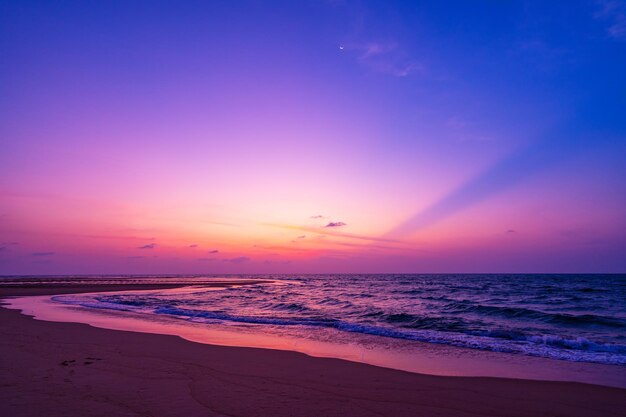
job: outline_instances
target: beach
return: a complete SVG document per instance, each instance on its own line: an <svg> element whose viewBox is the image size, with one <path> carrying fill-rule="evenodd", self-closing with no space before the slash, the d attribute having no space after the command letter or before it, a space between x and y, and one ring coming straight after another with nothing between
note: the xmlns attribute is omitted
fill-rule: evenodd
<svg viewBox="0 0 626 417"><path fill-rule="evenodd" d="M534 381L517 379L469 377L447 377L417 374L336 359L312 357L296 352L249 348L216 346L192 342L173 336L101 329L78 323L60 323L35 320L14 310L2 309L0 323L0 414L10 416L141 416L374 416L622 416L626 415L626 389L571 382ZM117 286L49 286L2 288L0 296L53 294L119 290ZM147 284L140 289L152 288Z"/></svg>

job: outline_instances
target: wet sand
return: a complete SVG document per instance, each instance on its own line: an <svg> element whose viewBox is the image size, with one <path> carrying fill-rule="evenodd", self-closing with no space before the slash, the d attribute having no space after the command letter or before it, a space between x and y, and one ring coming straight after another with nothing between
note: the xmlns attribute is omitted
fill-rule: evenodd
<svg viewBox="0 0 626 417"><path fill-rule="evenodd" d="M554 382L499 378L447 377L416 374L335 359L316 358L295 352L248 348L216 346L190 342L173 336L100 329L83 324L37 321L16 311L2 308L0 312L0 416L282 416L602 416L626 416L626 390L617 388L570 382ZM56 286L48 283L46 287L0 288L0 296L33 295L119 290L116 286ZM164 288L143 283L141 288L124 285L123 289Z"/></svg>

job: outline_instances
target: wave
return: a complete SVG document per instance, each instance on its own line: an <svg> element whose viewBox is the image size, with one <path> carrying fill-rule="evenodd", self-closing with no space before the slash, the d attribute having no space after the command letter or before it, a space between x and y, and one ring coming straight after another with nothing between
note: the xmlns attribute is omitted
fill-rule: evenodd
<svg viewBox="0 0 626 417"><path fill-rule="evenodd" d="M388 323L397 325L400 327L410 329L426 329L446 331L462 331L468 327L468 323L464 320L460 318L452 318L433 316L423 316L406 313L396 313L392 314L382 314L379 318Z"/></svg>
<svg viewBox="0 0 626 417"><path fill-rule="evenodd" d="M512 353L522 353L534 356L540 356L558 359L626 365L626 345L610 345L593 342L583 338L569 339L551 335L517 335L507 339L522 343L516 345L508 344L504 341L494 338L502 335L495 332L491 334L471 334L453 333L428 330L410 332L377 326L359 324L330 319L294 319L274 317L261 317L235 316L224 313L178 308L170 306L165 306L157 308L153 313L180 316L192 319L202 319L217 320L251 324L260 324L280 326L310 326L334 328L341 331L425 342ZM566 348L571 351L564 351L556 348Z"/></svg>
<svg viewBox="0 0 626 417"><path fill-rule="evenodd" d="M552 335L528 335L520 332L501 330L495 330L484 332L473 332L477 335L498 338L515 341L530 342L534 344L551 346L575 350L582 350L594 352L605 352L626 354L626 345L608 344L604 344L595 342L582 337L568 338Z"/></svg>
<svg viewBox="0 0 626 417"><path fill-rule="evenodd" d="M576 326L600 326L620 328L626 327L626 321L616 318L590 314L586 314L578 315L562 313L551 313L530 309L518 307L506 307L478 304L468 301L457 301L449 304L444 309L457 313L477 313L487 315L496 315L508 318L531 319L556 324Z"/></svg>
<svg viewBox="0 0 626 417"><path fill-rule="evenodd" d="M225 313L209 311L188 309L179 308L172 306L161 306L154 310L154 314L163 314L181 316L196 319L200 318L205 319L228 321L252 324L285 325L327 326L332 325L333 320L329 320L312 318L306 318L294 319L270 317L237 316L233 316Z"/></svg>
<svg viewBox="0 0 626 417"><path fill-rule="evenodd" d="M623 330L626 326L626 311L623 307L623 290L614 281L588 282L551 279L549 286L542 280L527 276L522 284L517 276L508 281L501 277L423 277L415 281L404 279L396 281L394 277L336 277L332 279L311 277L300 280L283 280L283 284L258 287L233 287L220 291L195 290L188 292L111 293L94 295L61 295L52 297L54 301L90 308L105 309L174 317L208 325L237 325L274 327L274 332L286 325L283 331L301 333L305 337L316 337L316 328L358 334L451 345L469 348L515 353L569 360L626 365L626 348Z"/></svg>

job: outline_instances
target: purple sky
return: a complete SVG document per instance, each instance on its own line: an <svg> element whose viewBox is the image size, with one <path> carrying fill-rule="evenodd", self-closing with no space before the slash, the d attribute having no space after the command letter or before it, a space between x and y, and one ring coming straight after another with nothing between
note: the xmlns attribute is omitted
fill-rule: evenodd
<svg viewBox="0 0 626 417"><path fill-rule="evenodd" d="M146 1L68 2L0 1L0 205L0 274L134 273L399 272L626 272L626 1L584 1L454 2L270 1L178 2Z"/></svg>

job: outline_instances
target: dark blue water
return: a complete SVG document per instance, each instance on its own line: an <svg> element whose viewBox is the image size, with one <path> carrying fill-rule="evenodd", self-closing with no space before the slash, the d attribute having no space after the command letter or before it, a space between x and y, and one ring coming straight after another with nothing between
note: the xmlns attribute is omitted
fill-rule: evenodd
<svg viewBox="0 0 626 417"><path fill-rule="evenodd" d="M286 326L314 336L316 329L329 328L349 334L363 334L568 360L626 365L626 275L416 275L292 275L270 276L278 283L253 285L215 291L200 287L189 293L168 292L150 293L56 296L55 301L88 307L132 311L154 315L164 315L207 324L243 324L275 329Z"/></svg>

